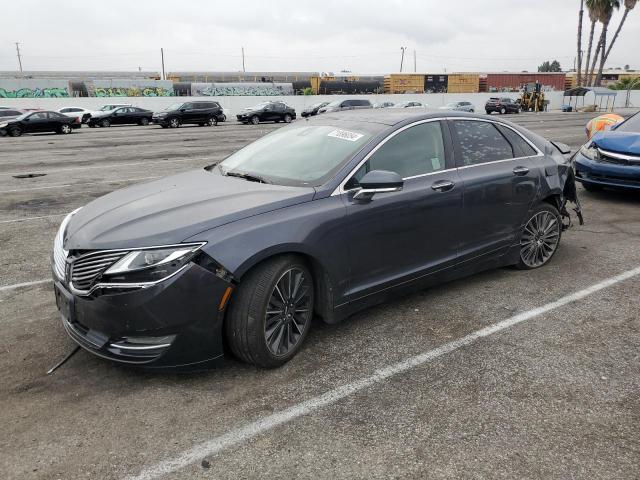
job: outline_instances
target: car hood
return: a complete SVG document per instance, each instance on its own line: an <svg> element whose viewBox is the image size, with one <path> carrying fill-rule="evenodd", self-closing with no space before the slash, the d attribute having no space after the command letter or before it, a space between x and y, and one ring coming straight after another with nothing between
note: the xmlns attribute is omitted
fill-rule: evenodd
<svg viewBox="0 0 640 480"><path fill-rule="evenodd" d="M602 132L598 132L593 136L592 140L596 145L604 150L607 150L622 153L627 153L636 155L640 155L640 133L628 132L620 132L613 130Z"/></svg>
<svg viewBox="0 0 640 480"><path fill-rule="evenodd" d="M89 203L74 215L67 226L64 245L66 249L100 249L144 247L179 243L201 232L240 219L312 200L316 190L309 187L290 187L251 182L243 179L223 176L214 168L211 172L204 169L187 172L152 182L136 185L110 193Z"/></svg>

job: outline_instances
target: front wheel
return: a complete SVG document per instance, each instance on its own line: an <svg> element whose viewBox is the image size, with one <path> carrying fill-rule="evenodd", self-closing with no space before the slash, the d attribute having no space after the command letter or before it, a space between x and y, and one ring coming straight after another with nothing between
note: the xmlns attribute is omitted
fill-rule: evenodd
<svg viewBox="0 0 640 480"><path fill-rule="evenodd" d="M171 128L178 128L180 125L180 121L177 119L179 118L171 118L168 122L168 126Z"/></svg>
<svg viewBox="0 0 640 480"><path fill-rule="evenodd" d="M253 125L258 125L260 121L258 116L255 115L251 117L251 120L250 120Z"/></svg>
<svg viewBox="0 0 640 480"><path fill-rule="evenodd" d="M489 110L485 110L487 115L491 115L492 112Z"/></svg>
<svg viewBox="0 0 640 480"><path fill-rule="evenodd" d="M225 336L233 354L243 361L265 368L277 367L289 361L299 350L309 330L313 316L314 294L314 287L312 275L306 264L296 256L286 255L269 260L257 267L242 280L231 302L225 325Z"/></svg>
<svg viewBox="0 0 640 480"><path fill-rule="evenodd" d="M506 114L507 112L506 108L504 107L503 106L500 110L500 114Z"/></svg>
<svg viewBox="0 0 640 480"><path fill-rule="evenodd" d="M527 222L523 230L520 243L520 257L517 267L521 269L533 269L538 268L548 263L557 250L561 238L562 230L562 221L558 210L553 206L544 202L536 208Z"/></svg>
<svg viewBox="0 0 640 480"><path fill-rule="evenodd" d="M292 119L292 116L289 114L285 114L284 118L284 122L287 123L291 123Z"/></svg>
<svg viewBox="0 0 640 480"><path fill-rule="evenodd" d="M21 136L23 132L22 131L21 129L17 127L12 127L14 128L9 129L8 134L9 132L9 136L13 137L17 137Z"/></svg>
<svg viewBox="0 0 640 480"><path fill-rule="evenodd" d="M100 123L101 127L110 127L111 124L109 120L107 119L103 119Z"/></svg>

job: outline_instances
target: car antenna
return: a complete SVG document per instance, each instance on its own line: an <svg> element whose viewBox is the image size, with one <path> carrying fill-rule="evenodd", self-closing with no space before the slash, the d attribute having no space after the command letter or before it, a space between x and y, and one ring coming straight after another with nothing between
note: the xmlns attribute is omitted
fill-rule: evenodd
<svg viewBox="0 0 640 480"><path fill-rule="evenodd" d="M58 363L48 370L46 373L48 375L52 374L52 373L64 364L73 356L79 351L81 347L80 346L76 346L67 356Z"/></svg>

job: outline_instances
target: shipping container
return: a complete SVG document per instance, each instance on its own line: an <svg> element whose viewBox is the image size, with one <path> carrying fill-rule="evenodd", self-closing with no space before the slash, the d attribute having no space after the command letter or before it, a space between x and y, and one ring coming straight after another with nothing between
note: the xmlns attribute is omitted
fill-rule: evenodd
<svg viewBox="0 0 640 480"><path fill-rule="evenodd" d="M397 94L398 93L424 93L425 87L425 74L391 74L384 77L384 89L385 93Z"/></svg>
<svg viewBox="0 0 640 480"><path fill-rule="evenodd" d="M448 84L448 75L444 74L426 74L425 77L425 89L424 87L426 93L446 93Z"/></svg>
<svg viewBox="0 0 640 480"><path fill-rule="evenodd" d="M489 92L498 92L519 91L524 85L537 82L541 84L544 90L564 90L566 75L565 73L558 73L523 72L519 73L487 73L487 88Z"/></svg>
<svg viewBox="0 0 640 480"><path fill-rule="evenodd" d="M478 93L480 86L480 75L475 73L457 73L448 75L448 84L447 93Z"/></svg>

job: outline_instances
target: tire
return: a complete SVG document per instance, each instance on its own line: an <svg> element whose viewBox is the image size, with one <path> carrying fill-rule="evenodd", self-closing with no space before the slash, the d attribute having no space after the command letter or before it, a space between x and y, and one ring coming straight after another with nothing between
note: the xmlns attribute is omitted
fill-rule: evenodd
<svg viewBox="0 0 640 480"><path fill-rule="evenodd" d="M174 117L168 120L168 127L171 128L177 128L180 126L180 122L179 119Z"/></svg>
<svg viewBox="0 0 640 480"><path fill-rule="evenodd" d="M21 129L17 127L13 127L8 130L8 132L9 136L14 137L18 137L22 135L23 134L22 129Z"/></svg>
<svg viewBox="0 0 640 480"><path fill-rule="evenodd" d="M58 133L63 134L68 134L72 133L72 128L70 125L64 124L60 127Z"/></svg>
<svg viewBox="0 0 640 480"><path fill-rule="evenodd" d="M88 123L89 128L95 128L96 126L96 125L92 123Z"/></svg>
<svg viewBox="0 0 640 480"><path fill-rule="evenodd" d="M500 110L500 114L504 115L505 113L506 115L507 111L505 107L502 107Z"/></svg>
<svg viewBox="0 0 640 480"><path fill-rule="evenodd" d="M548 263L555 254L557 250L561 239L562 231L562 219L557 209L553 206L547 203L541 203L531 214L522 232L520 243L520 256L519 261L516 267L523 270L529 270L542 267Z"/></svg>
<svg viewBox="0 0 640 480"><path fill-rule="evenodd" d="M473 109L472 109L468 112L473 113L476 111Z"/></svg>
<svg viewBox="0 0 640 480"><path fill-rule="evenodd" d="M291 123L292 119L292 116L289 114L285 114L284 118L283 119L285 123Z"/></svg>
<svg viewBox="0 0 640 480"><path fill-rule="evenodd" d="M208 118L206 124L208 126L217 126L218 121L216 117L214 116L212 116Z"/></svg>
<svg viewBox="0 0 640 480"><path fill-rule="evenodd" d="M584 182L582 184L583 188L589 192L598 192L602 190L603 186L596 184L591 184Z"/></svg>
<svg viewBox="0 0 640 480"><path fill-rule="evenodd" d="M250 120L251 124L256 125L258 125L260 122L259 117L257 115L253 115Z"/></svg>
<svg viewBox="0 0 640 480"><path fill-rule="evenodd" d="M218 121L221 122L225 122L227 119L225 114L221 114L218 118Z"/></svg>
<svg viewBox="0 0 640 480"><path fill-rule="evenodd" d="M139 125L143 126L147 126L150 123L148 118L144 117L139 121Z"/></svg>
<svg viewBox="0 0 640 480"><path fill-rule="evenodd" d="M491 115L492 112L489 110L485 110L487 115Z"/></svg>
<svg viewBox="0 0 640 480"><path fill-rule="evenodd" d="M264 368L278 367L290 360L299 350L310 328L313 315L314 289L312 274L307 266L299 257L292 255L284 255L268 260L257 267L243 279L231 300L224 327L227 343L234 355L242 361ZM297 304L289 300L298 298Z"/></svg>
<svg viewBox="0 0 640 480"><path fill-rule="evenodd" d="M111 125L110 121L108 119L104 119L100 121L100 126L106 128L110 127Z"/></svg>

